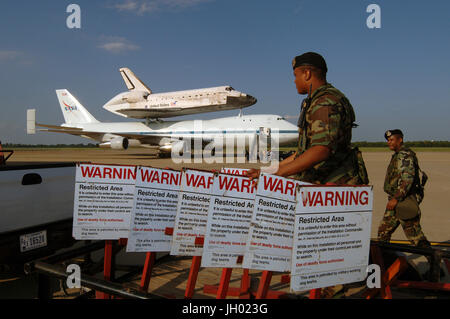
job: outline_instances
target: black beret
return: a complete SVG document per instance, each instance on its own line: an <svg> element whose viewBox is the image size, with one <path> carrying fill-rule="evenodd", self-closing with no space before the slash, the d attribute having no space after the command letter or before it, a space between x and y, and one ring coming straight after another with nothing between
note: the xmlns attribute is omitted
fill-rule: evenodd
<svg viewBox="0 0 450 319"><path fill-rule="evenodd" d="M389 137L393 135L400 135L403 139L403 134L401 130L399 129L396 129L392 130L387 130L384 135L384 136L387 141Z"/></svg>
<svg viewBox="0 0 450 319"><path fill-rule="evenodd" d="M323 70L325 74L327 71L327 66L325 60L320 54L313 52L308 52L301 55L295 57L292 62L293 69L294 69L300 66L307 65L313 66L322 70Z"/></svg>

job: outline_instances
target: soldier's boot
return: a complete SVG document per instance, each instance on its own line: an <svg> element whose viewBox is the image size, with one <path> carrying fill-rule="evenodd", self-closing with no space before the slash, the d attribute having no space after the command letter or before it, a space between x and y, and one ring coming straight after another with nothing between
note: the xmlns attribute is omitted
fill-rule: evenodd
<svg viewBox="0 0 450 319"><path fill-rule="evenodd" d="M321 294L321 298L325 299L338 298L339 295L344 292L344 286L342 285L334 285L336 286L331 286L323 288L322 287Z"/></svg>
<svg viewBox="0 0 450 319"><path fill-rule="evenodd" d="M433 261L434 263L433 257L432 257L428 255L424 255L428 262L428 270L424 273L423 278L429 281L432 281L433 277L432 279L431 269L433 266ZM427 248L431 248L431 244L430 243L426 238L424 235L416 244L416 247Z"/></svg>
<svg viewBox="0 0 450 319"><path fill-rule="evenodd" d="M410 236L412 237L409 238L413 245L420 248L431 248L431 244L427 239L421 230L419 225L418 231L418 235L414 237ZM430 266L431 266L433 260L431 256L425 255L426 259L427 259Z"/></svg>

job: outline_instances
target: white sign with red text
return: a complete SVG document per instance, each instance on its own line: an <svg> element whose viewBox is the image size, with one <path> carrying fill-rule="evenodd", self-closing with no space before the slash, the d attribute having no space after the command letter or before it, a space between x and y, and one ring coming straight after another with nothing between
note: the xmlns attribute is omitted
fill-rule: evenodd
<svg viewBox="0 0 450 319"><path fill-rule="evenodd" d="M136 180L134 205L131 216L130 227L126 251L129 252L159 252L170 251L172 236L165 233L166 228L173 228L177 209L181 178L181 172L177 171L146 167L138 167Z"/></svg>
<svg viewBox="0 0 450 319"><path fill-rule="evenodd" d="M243 261L243 268L284 272L290 270L291 264L291 257L296 201L296 191L297 185L304 185L305 183L295 180L261 173L259 177L257 186L257 190L252 218Z"/></svg>
<svg viewBox="0 0 450 319"><path fill-rule="evenodd" d="M297 196L297 205L295 213L294 239L292 252L291 291L301 291L360 281L364 280L367 275L368 258L370 243L371 224L373 200L372 186L304 186L299 189Z"/></svg>
<svg viewBox="0 0 450 319"><path fill-rule="evenodd" d="M249 171L249 169L241 168L234 168L222 167L220 171L220 173L230 174L235 175L244 176L245 172Z"/></svg>
<svg viewBox="0 0 450 319"><path fill-rule="evenodd" d="M242 264L242 256L244 255L247 238L253 211L254 201L256 193L256 187L248 177L223 174L218 174L214 180L209 208L208 219L201 264L202 267L222 267L229 268L240 267Z"/></svg>
<svg viewBox="0 0 450 319"><path fill-rule="evenodd" d="M92 164L78 164L76 168L76 177L74 203L73 226L73 237L78 240L112 240L122 238L127 238L129 229L131 211L133 207L134 192L136 173L136 167L132 166L104 165Z"/></svg>
<svg viewBox="0 0 450 319"><path fill-rule="evenodd" d="M182 172L177 210L170 254L172 255L191 256L201 256L203 249L202 245L196 244L196 239L204 239L206 228L210 199L210 195L214 179L214 173L187 169Z"/></svg>

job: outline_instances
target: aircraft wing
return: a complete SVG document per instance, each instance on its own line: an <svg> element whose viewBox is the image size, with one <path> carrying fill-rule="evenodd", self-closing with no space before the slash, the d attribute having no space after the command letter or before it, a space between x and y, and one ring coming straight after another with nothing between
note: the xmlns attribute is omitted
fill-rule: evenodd
<svg viewBox="0 0 450 319"><path fill-rule="evenodd" d="M82 131L82 129L80 128L73 127L69 127L54 125L42 124L36 123L36 126L39 126L53 129L62 130L69 130L78 131Z"/></svg>
<svg viewBox="0 0 450 319"><path fill-rule="evenodd" d="M83 136L98 140L99 139L101 138L104 133L100 132L96 132L82 131L84 130L80 128L70 127L58 126L54 125L40 124L36 123L36 126L45 127L47 128L45 129L39 129L39 131L49 132L60 133L64 133L76 136Z"/></svg>
<svg viewBox="0 0 450 319"><path fill-rule="evenodd" d="M134 139L138 140L143 144L157 144L162 137L164 137L163 135L153 136L148 136L137 134L131 134L115 133L117 132L111 133L104 132L84 131L81 129L76 129L59 127L63 129L50 128L52 129L39 129L39 131L58 133L64 133L76 136L82 136L91 138L99 141L104 134L110 134L125 137L129 139Z"/></svg>
<svg viewBox="0 0 450 319"><path fill-rule="evenodd" d="M104 134L111 134L124 137L130 139L134 139L139 140L142 144L157 145L162 138L172 138L171 134L166 134L162 133L158 134L156 133L151 135L143 134L122 133L114 132L109 132L87 131L80 128L58 126L54 125L38 124L36 123L37 126L46 127L46 129L40 129L39 131L51 132L58 133L64 133L76 136L81 136L88 137L93 139L100 140ZM195 141L195 138L191 139ZM201 140L204 141L204 138Z"/></svg>
<svg viewBox="0 0 450 319"><path fill-rule="evenodd" d="M163 107L144 109L129 108L116 110L115 112L121 113L128 117L133 118L165 118L195 114L212 112L228 110L237 108L224 105L210 105L208 106L189 107L187 108Z"/></svg>

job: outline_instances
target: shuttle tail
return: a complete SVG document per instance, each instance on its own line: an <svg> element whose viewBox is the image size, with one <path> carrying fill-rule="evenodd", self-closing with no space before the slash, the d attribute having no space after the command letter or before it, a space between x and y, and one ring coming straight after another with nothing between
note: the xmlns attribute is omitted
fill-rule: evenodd
<svg viewBox="0 0 450 319"><path fill-rule="evenodd" d="M126 68L120 68L119 70L122 77L126 85L129 90L134 90L147 92L148 94L152 94L152 93L151 89L144 84L130 69Z"/></svg>
<svg viewBox="0 0 450 319"><path fill-rule="evenodd" d="M60 105L66 124L81 123L98 123L99 121L94 118L83 106L69 91L65 89L56 90L56 92Z"/></svg>

